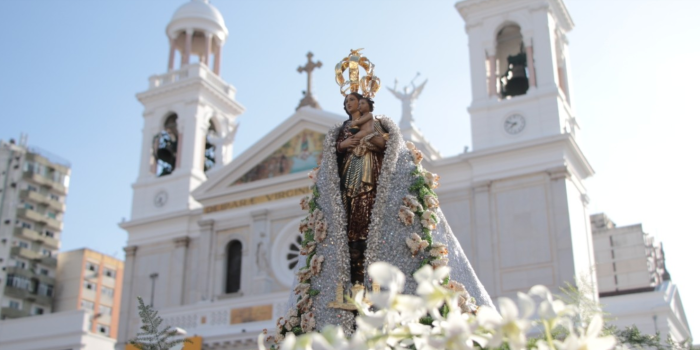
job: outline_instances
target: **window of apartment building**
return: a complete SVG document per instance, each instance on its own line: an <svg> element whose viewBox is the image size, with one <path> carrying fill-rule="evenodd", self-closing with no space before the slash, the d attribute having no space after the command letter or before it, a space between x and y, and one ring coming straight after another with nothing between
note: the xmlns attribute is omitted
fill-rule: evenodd
<svg viewBox="0 0 700 350"><path fill-rule="evenodd" d="M101 305L99 307L99 313L103 316L111 316L112 308L107 306Z"/></svg>
<svg viewBox="0 0 700 350"><path fill-rule="evenodd" d="M98 325L98 332L104 335L109 336L109 332L110 330L109 326L103 325L99 324L101 325Z"/></svg>
<svg viewBox="0 0 700 350"><path fill-rule="evenodd" d="M9 302L8 307L13 309L20 310L21 308L21 302L14 300L9 300Z"/></svg>
<svg viewBox="0 0 700 350"><path fill-rule="evenodd" d="M51 211L47 211L46 214L46 216L52 219L56 219L56 213Z"/></svg>
<svg viewBox="0 0 700 350"><path fill-rule="evenodd" d="M24 241L17 241L17 244L20 248L29 249L29 243L28 243Z"/></svg>
<svg viewBox="0 0 700 350"><path fill-rule="evenodd" d="M90 262L87 262L86 264L86 268L88 271L95 272L98 270L98 265Z"/></svg>
<svg viewBox="0 0 700 350"><path fill-rule="evenodd" d="M55 233L53 231L45 230L44 233L47 237L51 237L51 238L55 237Z"/></svg>
<svg viewBox="0 0 700 350"><path fill-rule="evenodd" d="M41 307L36 307L36 305L33 309L32 314L35 315L43 315L44 313L44 309Z"/></svg>
<svg viewBox="0 0 700 350"><path fill-rule="evenodd" d="M15 266L22 269L26 269L27 263L25 261L17 260L16 259Z"/></svg>
<svg viewBox="0 0 700 350"><path fill-rule="evenodd" d="M32 203L26 203L25 201L24 206L25 209L34 210L34 205L30 204Z"/></svg>
<svg viewBox="0 0 700 350"><path fill-rule="evenodd" d="M56 201L60 202L60 197L57 195L53 194L49 194L50 199Z"/></svg>
<svg viewBox="0 0 700 350"><path fill-rule="evenodd" d="M112 269L106 268L104 268L103 271L104 276L112 278L115 278L116 276L116 271Z"/></svg>
<svg viewBox="0 0 700 350"><path fill-rule="evenodd" d="M40 270L40 274L43 275L48 276L49 274L49 270L44 268L41 268Z"/></svg>
<svg viewBox="0 0 700 350"><path fill-rule="evenodd" d="M53 296L53 285L48 284L40 283L38 289L38 294L41 295L50 297Z"/></svg>
<svg viewBox="0 0 700 350"><path fill-rule="evenodd" d="M6 286L12 287L20 289L29 290L33 289L32 284L30 280L26 278L21 276L17 276L13 274L9 274L8 273L7 278Z"/></svg>
<svg viewBox="0 0 700 350"><path fill-rule="evenodd" d="M114 295L114 289L104 286L102 286L101 289L101 296L106 297L112 298Z"/></svg>
<svg viewBox="0 0 700 350"><path fill-rule="evenodd" d="M38 192L38 189L35 187L31 185L27 185L27 190L31 191Z"/></svg>
<svg viewBox="0 0 700 350"><path fill-rule="evenodd" d="M84 281L84 288L90 290L95 291L96 289L96 284L93 282L88 281Z"/></svg>
<svg viewBox="0 0 700 350"><path fill-rule="evenodd" d="M42 255L50 257L53 255L51 250L46 249L42 249Z"/></svg>
<svg viewBox="0 0 700 350"><path fill-rule="evenodd" d="M81 300L81 308L85 310L92 311L94 310L94 302L93 302L86 300Z"/></svg>
<svg viewBox="0 0 700 350"><path fill-rule="evenodd" d="M32 224L24 221L19 220L17 225L25 229L32 229Z"/></svg>

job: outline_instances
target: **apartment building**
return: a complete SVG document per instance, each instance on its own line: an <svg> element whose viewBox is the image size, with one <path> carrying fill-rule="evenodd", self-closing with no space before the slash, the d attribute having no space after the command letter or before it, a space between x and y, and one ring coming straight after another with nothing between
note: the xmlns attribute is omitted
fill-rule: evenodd
<svg viewBox="0 0 700 350"><path fill-rule="evenodd" d="M91 314L89 328L90 332L97 333L111 338L116 339L117 333L121 295L121 290L124 266L123 261L86 248L60 253L58 257L57 279L58 283L54 301L55 312L59 312L82 309L87 311Z"/></svg>
<svg viewBox="0 0 700 350"><path fill-rule="evenodd" d="M0 141L0 294L0 319L9 319L44 314L52 312L52 301L56 284L57 253L59 249L70 176L70 163L44 150L26 146L26 137L22 137L18 143L13 140L8 142Z"/></svg>

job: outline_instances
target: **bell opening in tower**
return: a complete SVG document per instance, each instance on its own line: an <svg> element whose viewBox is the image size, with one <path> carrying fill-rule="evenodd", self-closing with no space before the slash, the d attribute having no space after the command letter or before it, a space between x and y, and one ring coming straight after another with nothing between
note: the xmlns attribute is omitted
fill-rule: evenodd
<svg viewBox="0 0 700 350"><path fill-rule="evenodd" d="M204 161L204 165L203 169L205 173L211 169L216 165L216 146L214 142L214 138L216 137L216 129L213 121L210 121L208 130L205 138Z"/></svg>
<svg viewBox="0 0 700 350"><path fill-rule="evenodd" d="M527 94L529 87L529 81L527 69L527 56L524 47L523 39L520 26L513 24L508 24L499 31L496 39L497 43L496 52L497 65L499 74L499 89L501 97L504 98Z"/></svg>
<svg viewBox="0 0 700 350"><path fill-rule="evenodd" d="M153 146L154 152L153 156L156 161L156 176L160 177L163 176L170 175L176 167L177 161L178 140L177 119L177 114L172 114L167 117L162 130L158 134L154 136Z"/></svg>

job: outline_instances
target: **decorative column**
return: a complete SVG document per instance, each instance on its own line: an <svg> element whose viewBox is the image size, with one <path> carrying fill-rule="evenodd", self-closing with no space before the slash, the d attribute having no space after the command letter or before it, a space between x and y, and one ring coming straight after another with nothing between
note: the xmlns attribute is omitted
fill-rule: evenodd
<svg viewBox="0 0 700 350"><path fill-rule="evenodd" d="M169 71L173 70L174 66L175 50L175 41L173 38L169 38L169 43L170 47L169 51L168 70Z"/></svg>
<svg viewBox="0 0 700 350"><path fill-rule="evenodd" d="M118 332L118 337L117 348L124 348L129 339L136 335L136 329L138 328L136 299L133 292L134 284L134 275L137 246L128 246L124 248L125 253L124 276L122 286L122 299L125 302L121 305Z"/></svg>
<svg viewBox="0 0 700 350"><path fill-rule="evenodd" d="M252 291L253 295L268 293L272 290L273 282L270 276L271 272L270 268L268 247L270 246L268 223L268 210L259 210L251 213L253 223L251 224L252 243L251 250L254 252L255 270L252 286L253 285Z"/></svg>
<svg viewBox="0 0 700 350"><path fill-rule="evenodd" d="M213 300L214 295L211 287L212 281L209 281L210 271L213 270L213 265L215 257L213 246L214 244L214 220L209 219L198 221L200 232L198 246L197 276L192 281L190 295L194 295L196 299L190 302L196 302L206 300Z"/></svg>
<svg viewBox="0 0 700 350"><path fill-rule="evenodd" d="M187 29L186 32L185 44L185 48L181 58L181 68L189 64L191 52L192 43L192 39L194 31L193 29Z"/></svg>
<svg viewBox="0 0 700 350"><path fill-rule="evenodd" d="M211 53L211 48L212 34L210 33L205 33L205 54L203 63L208 67L209 67L209 60Z"/></svg>
<svg viewBox="0 0 700 350"><path fill-rule="evenodd" d="M497 95L497 77L496 54L496 47L492 47L486 50L487 55L487 59L489 72L488 77L488 91L489 97Z"/></svg>
<svg viewBox="0 0 700 350"><path fill-rule="evenodd" d="M491 182L485 182L474 186L473 190L474 200L474 225L476 241L475 258L474 266L482 284L491 295L498 293L496 282L498 276L498 272L494 263L494 235L492 230L491 209L491 194L490 192Z"/></svg>
<svg viewBox="0 0 700 350"><path fill-rule="evenodd" d="M535 87L537 86L535 69L534 62L533 53L533 49L532 45L530 45L526 47L527 68L528 72L529 83L529 87Z"/></svg>
<svg viewBox="0 0 700 350"><path fill-rule="evenodd" d="M171 256L171 272L172 274L169 279L171 282L169 283L170 289L169 293L170 305L183 305L185 304L184 300L187 271L187 248L190 241L190 237L182 237L174 239L175 250Z"/></svg>
<svg viewBox="0 0 700 350"><path fill-rule="evenodd" d="M221 39L217 36L215 39L216 46L214 52L215 52L214 63L214 72L216 75L220 75L220 67L221 55L222 43Z"/></svg>

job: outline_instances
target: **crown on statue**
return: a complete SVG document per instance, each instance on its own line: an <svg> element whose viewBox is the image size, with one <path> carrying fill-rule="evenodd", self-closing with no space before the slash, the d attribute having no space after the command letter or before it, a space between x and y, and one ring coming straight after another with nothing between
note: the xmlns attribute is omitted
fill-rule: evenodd
<svg viewBox="0 0 700 350"><path fill-rule="evenodd" d="M340 87L340 91L343 96L347 96L348 90L352 93L362 90L362 95L366 97L373 98L381 86L381 82L379 78L374 75L374 66L367 57L362 56L360 51L364 49L351 50L349 55L341 60L335 67L336 81ZM360 79L360 67L364 68L366 75ZM344 74L347 69L349 80L345 81Z"/></svg>

